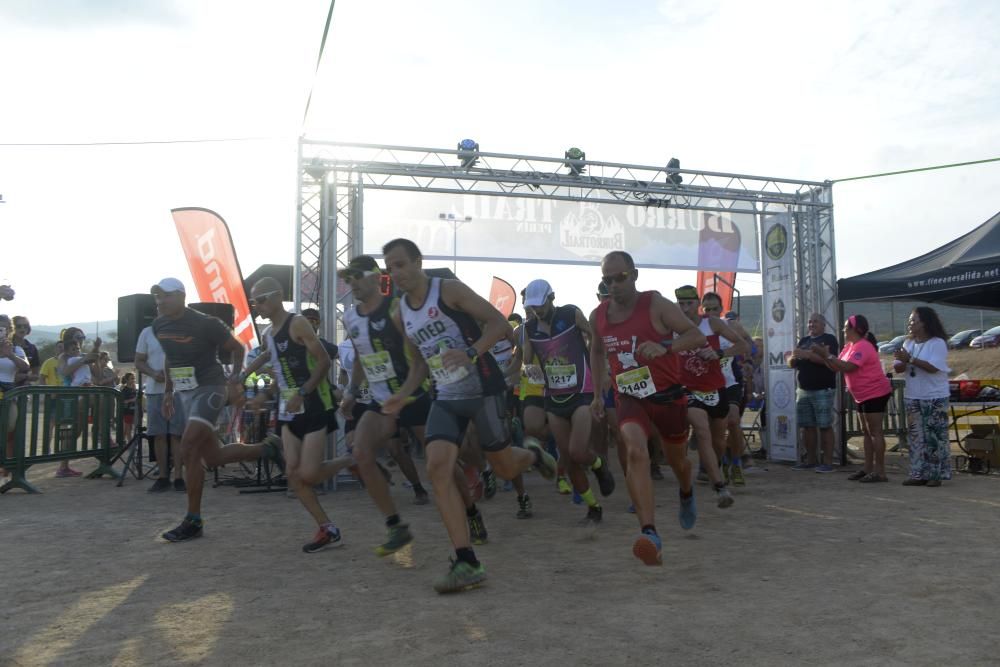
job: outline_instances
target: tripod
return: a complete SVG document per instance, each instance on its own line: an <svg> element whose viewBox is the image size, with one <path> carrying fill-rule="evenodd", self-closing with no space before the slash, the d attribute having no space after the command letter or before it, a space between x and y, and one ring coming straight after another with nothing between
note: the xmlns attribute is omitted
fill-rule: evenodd
<svg viewBox="0 0 1000 667"><path fill-rule="evenodd" d="M127 452L128 457L124 459L124 467L116 485L118 488L123 485L126 475L130 472L136 480L141 480L146 476L142 463L141 443L145 437L146 429L143 423L142 401L144 396L141 372L137 371L137 391L135 405L133 409L133 416L134 432L128 443L109 461L109 466L124 458ZM162 461L157 463L162 465Z"/></svg>

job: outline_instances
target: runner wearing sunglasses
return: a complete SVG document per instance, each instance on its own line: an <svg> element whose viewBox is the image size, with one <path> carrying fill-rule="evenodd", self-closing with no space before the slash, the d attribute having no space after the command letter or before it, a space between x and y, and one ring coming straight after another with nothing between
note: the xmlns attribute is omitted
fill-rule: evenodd
<svg viewBox="0 0 1000 667"><path fill-rule="evenodd" d="M633 544L633 554L647 565L661 565L662 543L655 526L654 499L647 442L655 429L661 436L667 461L679 482L680 492L679 520L683 530L693 528L696 518L690 464L686 456L686 402L676 353L697 348L705 343L705 337L684 315L677 306L654 291L639 292L636 288L637 270L631 255L615 250L604 257L601 264L602 280L609 288L610 298L599 305L590 316L590 325L595 334L591 346L591 368L609 367L621 433L628 455L627 483L641 531ZM595 395L591 410L599 419L604 413L604 373L595 375Z"/></svg>

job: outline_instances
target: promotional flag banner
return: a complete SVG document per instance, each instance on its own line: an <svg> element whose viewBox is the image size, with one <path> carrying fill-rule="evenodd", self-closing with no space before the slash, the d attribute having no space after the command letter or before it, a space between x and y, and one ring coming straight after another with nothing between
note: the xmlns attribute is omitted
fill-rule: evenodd
<svg viewBox="0 0 1000 667"><path fill-rule="evenodd" d="M494 276L492 282L489 299L490 303L506 317L509 317L512 313L516 304L516 294L514 288L507 282L499 278Z"/></svg>
<svg viewBox="0 0 1000 667"><path fill-rule="evenodd" d="M201 301L206 302L229 303L234 307L234 334L248 350L258 347L258 339L243 282L243 278L227 224L219 215L209 209L190 207L170 210Z"/></svg>
<svg viewBox="0 0 1000 667"><path fill-rule="evenodd" d="M703 297L706 292L714 292L720 296L723 313L733 309L733 298L736 272L698 271L696 286L699 296Z"/></svg>

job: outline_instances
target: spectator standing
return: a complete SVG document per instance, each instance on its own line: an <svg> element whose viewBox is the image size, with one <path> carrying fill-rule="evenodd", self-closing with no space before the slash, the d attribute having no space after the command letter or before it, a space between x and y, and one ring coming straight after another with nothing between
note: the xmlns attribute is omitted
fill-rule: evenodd
<svg viewBox="0 0 1000 667"><path fill-rule="evenodd" d="M38 349L27 337L31 332L31 328L29 320L23 316L16 316L12 318L13 328L13 341L15 345L21 347L24 351L30 367L29 373L19 373L17 385L21 386L38 380L38 376L41 366Z"/></svg>
<svg viewBox="0 0 1000 667"><path fill-rule="evenodd" d="M840 351L839 343L835 336L826 332L826 320L820 313L812 313L808 321L808 335L800 339L787 364L797 370L798 386L796 393L796 417L798 425L802 430L806 459L793 466L793 470L814 470L820 473L833 472L834 435L832 427L834 402L836 391L836 373L824 362L829 355L837 356ZM818 459L817 442L817 429L822 453L822 462Z"/></svg>
<svg viewBox="0 0 1000 667"><path fill-rule="evenodd" d="M97 373L95 374L94 381L95 386L114 387L118 385L118 375L114 368L107 351L100 351L97 366Z"/></svg>
<svg viewBox="0 0 1000 667"><path fill-rule="evenodd" d="M172 460L174 471L173 488L177 491L186 491L186 485L182 473L183 458L180 449L186 418L181 401L175 402L173 416L168 420L164 417L162 408L165 390L165 354L151 327L144 327L137 340L134 364L137 370L145 376L144 387L147 424L146 436L152 439L158 468L158 477L148 492L157 493L171 489L170 476Z"/></svg>
<svg viewBox="0 0 1000 667"><path fill-rule="evenodd" d="M24 351L20 346L15 345L12 339L11 320L5 315L0 315L0 399L7 392L15 388L17 375L28 371L30 367ZM16 405L11 401L8 411L7 433L3 434L6 441L6 458L14 457L14 431L16 426L18 414ZM6 470L0 469L5 475Z"/></svg>
<svg viewBox="0 0 1000 667"><path fill-rule="evenodd" d="M843 373L847 387L854 398L864 434L864 445L865 461L864 470L852 474L849 479L867 483L888 481L884 468L885 442L882 425L885 409L891 395L891 385L883 370L876 346L877 342L870 330L870 326L864 315L851 315L844 325L844 346L838 358L831 354L826 358L826 365L833 370ZM812 349L822 355L822 348L817 345Z"/></svg>
<svg viewBox="0 0 1000 667"><path fill-rule="evenodd" d="M61 340L56 343L54 356L44 361L40 367L39 376L39 384L43 386L64 386L64 381L59 372L59 363L64 351L64 344ZM60 461L60 465L56 472L56 477L70 477L81 476L80 472L70 467L69 461ZM45 411L51 415L56 409L56 399L50 395L45 400ZM49 442L55 442L56 418L50 418L49 423Z"/></svg>
<svg viewBox="0 0 1000 667"><path fill-rule="evenodd" d="M940 486L943 480L951 480L950 443L948 432L948 417L949 399L947 334L935 310L929 307L916 307L908 319L908 337L900 350L895 353L894 370L904 376L904 404L907 421L910 462L909 478L902 483L906 486Z"/></svg>
<svg viewBox="0 0 1000 667"><path fill-rule="evenodd" d="M119 390L122 395L123 401L123 411L124 436L126 444L131 440L133 432L135 411L138 391L137 393L136 379L134 373L128 372L124 374Z"/></svg>

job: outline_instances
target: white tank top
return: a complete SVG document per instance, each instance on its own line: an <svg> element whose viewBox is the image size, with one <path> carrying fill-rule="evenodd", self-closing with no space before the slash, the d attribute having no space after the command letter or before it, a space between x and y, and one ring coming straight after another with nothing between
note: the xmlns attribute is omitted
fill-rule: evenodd
<svg viewBox="0 0 1000 667"><path fill-rule="evenodd" d="M483 384L474 367L464 366L454 370L446 370L441 363L441 352L450 349L465 350L469 344L459 323L455 318L463 316L471 321L471 317L463 313L458 313L446 307L441 300L441 279L432 276L424 303L416 308L411 306L409 294L400 301L400 313L407 337L412 341L428 364L431 378L437 391L437 399L448 400L478 398L484 395Z"/></svg>
<svg viewBox="0 0 1000 667"><path fill-rule="evenodd" d="M733 371L733 365L734 357L724 357L719 359L721 369L726 383L725 387L730 387L738 384ZM715 334L707 318L702 318L699 324L699 330L707 336ZM720 349L725 350L733 346L731 342L722 335L718 336Z"/></svg>

